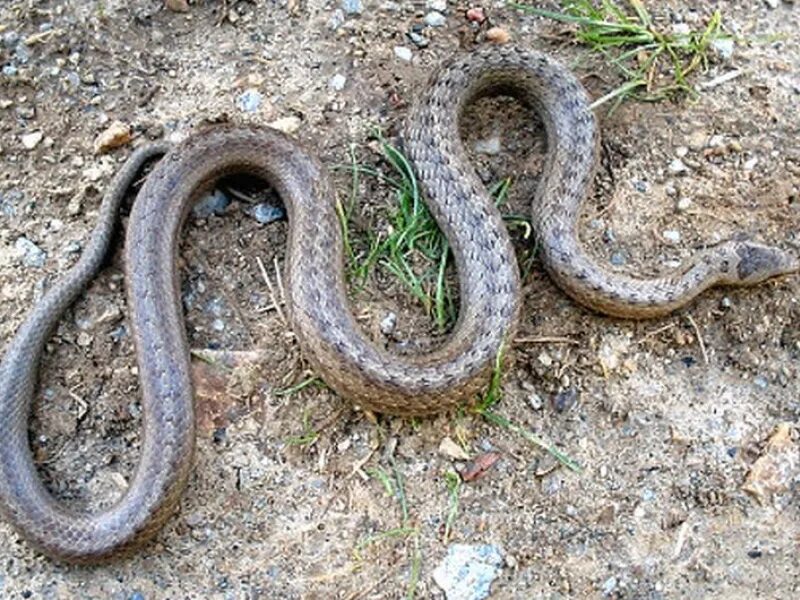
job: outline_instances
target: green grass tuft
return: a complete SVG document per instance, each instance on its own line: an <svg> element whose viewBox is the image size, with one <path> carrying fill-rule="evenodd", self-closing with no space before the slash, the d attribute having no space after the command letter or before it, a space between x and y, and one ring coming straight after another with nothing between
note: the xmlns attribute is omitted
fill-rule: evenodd
<svg viewBox="0 0 800 600"><path fill-rule="evenodd" d="M707 68L713 41L731 37L723 31L721 11L717 10L711 14L702 28L676 32L669 23L661 24L656 21L641 0L561 0L562 12L556 12L538 8L530 5L511 2L512 6L525 12L545 17L573 26L576 40L594 52L602 55L623 77L622 84L593 103L593 108L612 101L612 112L623 100L656 101L675 98L683 95L697 96L697 91L688 78L692 73Z"/></svg>
<svg viewBox="0 0 800 600"><path fill-rule="evenodd" d="M382 157L389 166L389 175L357 161L353 147L350 152L350 164L337 167L351 172L351 194L346 204L339 203L337 209L342 230L350 283L360 289L375 266L380 266L396 277L433 319L438 329L443 332L455 321L457 314L455 291L448 280L446 273L453 260L449 245L425 204L414 172L407 158L399 149L377 132ZM362 176L373 177L392 189L396 200L385 216L389 226L385 232L363 231L356 233L353 221L354 213L358 205L358 190ZM499 207L506 201L512 181L509 177L490 187L489 192ZM530 237L531 229L529 218L521 215L506 215L507 226L524 228L526 238Z"/></svg>

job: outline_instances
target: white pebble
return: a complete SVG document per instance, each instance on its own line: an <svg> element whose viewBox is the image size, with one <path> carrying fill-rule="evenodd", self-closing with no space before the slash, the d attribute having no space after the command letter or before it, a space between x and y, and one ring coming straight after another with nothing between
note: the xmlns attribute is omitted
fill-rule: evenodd
<svg viewBox="0 0 800 600"><path fill-rule="evenodd" d="M664 238L668 241L672 243L678 243L681 237L679 232L676 230L665 230L662 234Z"/></svg>
<svg viewBox="0 0 800 600"><path fill-rule="evenodd" d="M346 77L338 73L332 77L329 82L329 87L335 91L341 91L344 87L346 83Z"/></svg>
<svg viewBox="0 0 800 600"><path fill-rule="evenodd" d="M435 11L431 11L424 18L424 23L430 27L441 27L445 25L446 21L446 17L440 13Z"/></svg>
<svg viewBox="0 0 800 600"><path fill-rule="evenodd" d="M21 142L25 149L32 150L39 144L43 138L43 134L40 130L20 136Z"/></svg>
<svg viewBox="0 0 800 600"><path fill-rule="evenodd" d="M406 62L411 62L412 58L412 51L408 47L402 46L394 46L394 52L395 56L399 59Z"/></svg>
<svg viewBox="0 0 800 600"><path fill-rule="evenodd" d="M674 158L669 165L668 169L670 173L675 174L682 174L687 172L688 168L684 162L679 158Z"/></svg>

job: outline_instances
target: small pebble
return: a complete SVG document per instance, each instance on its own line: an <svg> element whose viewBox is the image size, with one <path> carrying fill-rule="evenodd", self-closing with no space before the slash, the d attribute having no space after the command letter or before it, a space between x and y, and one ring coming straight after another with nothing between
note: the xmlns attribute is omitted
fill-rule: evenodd
<svg viewBox="0 0 800 600"><path fill-rule="evenodd" d="M506 30L502 28L498 27L492 27L486 31L485 35L485 39L490 42L498 44L505 44L510 40L510 36Z"/></svg>
<svg viewBox="0 0 800 600"><path fill-rule="evenodd" d="M554 409L558 412L561 413L565 412L573 407L577 403L578 397L578 391L574 388L570 388L556 394L553 398L552 404Z"/></svg>
<svg viewBox="0 0 800 600"><path fill-rule="evenodd" d="M531 392L527 399L529 405L533 410L537 411L542 410L544 405L544 401L540 395L535 392Z"/></svg>
<svg viewBox="0 0 800 600"><path fill-rule="evenodd" d="M363 6L361 0L343 0L341 4L342 9L346 15L354 16L355 15L361 15L363 12Z"/></svg>
<svg viewBox="0 0 800 600"><path fill-rule="evenodd" d="M729 309L733 306L733 302L732 301L729 297L725 296L721 299L720 304L720 306L724 309Z"/></svg>
<svg viewBox="0 0 800 600"><path fill-rule="evenodd" d="M413 31L410 31L408 34L409 39L419 48L426 48L429 44L429 40L424 36L420 34Z"/></svg>
<svg viewBox="0 0 800 600"><path fill-rule="evenodd" d="M780 0L764 0L765 4L770 8L773 9L777 8L780 4Z"/></svg>
<svg viewBox="0 0 800 600"><path fill-rule="evenodd" d="M424 20L425 24L430 27L443 27L446 23L446 17L440 13L435 11L432 11L425 15Z"/></svg>
<svg viewBox="0 0 800 600"><path fill-rule="evenodd" d="M767 378L762 375L757 375L753 380L754 384L761 389L766 389L769 384Z"/></svg>
<svg viewBox="0 0 800 600"><path fill-rule="evenodd" d="M189 12L189 6L187 0L166 0L166 6L170 11L175 12L184 13Z"/></svg>
<svg viewBox="0 0 800 600"><path fill-rule="evenodd" d="M259 203L254 208L252 214L256 221L262 224L268 224L285 218L286 216L285 212L283 208L269 203Z"/></svg>
<svg viewBox="0 0 800 600"><path fill-rule="evenodd" d="M662 234L664 239L672 243L676 243L680 242L681 237L679 231L675 230L665 230Z"/></svg>
<svg viewBox="0 0 800 600"><path fill-rule="evenodd" d="M682 158L686 156L689 152L689 148L684 146L683 146L676 148L675 153L678 158Z"/></svg>
<svg viewBox="0 0 800 600"><path fill-rule="evenodd" d="M478 24L482 24L486 20L486 16L483 8L479 7L471 7L466 12L466 17L468 21L473 22Z"/></svg>
<svg viewBox="0 0 800 600"><path fill-rule="evenodd" d="M15 249L25 266L39 268L44 265L46 258L46 253L37 245L25 237L19 237L15 242Z"/></svg>
<svg viewBox="0 0 800 600"><path fill-rule="evenodd" d="M427 0L426 5L427 9L440 12L440 13L444 13L447 9L447 0Z"/></svg>
<svg viewBox="0 0 800 600"><path fill-rule="evenodd" d="M212 215L222 215L231 202L230 198L219 189L215 189L200 200L192 207L192 214L195 218L202 219L207 218Z"/></svg>
<svg viewBox="0 0 800 600"><path fill-rule="evenodd" d="M132 138L132 133L130 125L118 120L113 122L101 133L97 137L94 142L94 150L95 154L100 154L122 146L130 142Z"/></svg>
<svg viewBox="0 0 800 600"><path fill-rule="evenodd" d="M731 38L718 38L711 41L711 46L715 52L722 60L727 61L731 59L733 55L735 47L735 41Z"/></svg>
<svg viewBox="0 0 800 600"><path fill-rule="evenodd" d="M335 31L344 23L346 18L344 12L340 9L335 9L332 14L327 24L328 28Z"/></svg>
<svg viewBox="0 0 800 600"><path fill-rule="evenodd" d="M501 142L499 136L493 135L492 137L482 140L477 141L474 146L475 152L487 155L496 155L500 153L501 149Z"/></svg>
<svg viewBox="0 0 800 600"><path fill-rule="evenodd" d="M343 75L337 73L330 79L329 83L329 87L335 91L341 91L344 87L346 83L346 77Z"/></svg>
<svg viewBox="0 0 800 600"><path fill-rule="evenodd" d="M681 197L676 204L676 209L680 212L684 212L690 209L693 203L691 199L687 197Z"/></svg>
<svg viewBox="0 0 800 600"><path fill-rule="evenodd" d="M492 545L451 544L448 548L446 558L433 570L433 578L435 582L444 592L447 600L482 600L489 597L492 583L501 573L504 562L502 553L499 547Z"/></svg>
<svg viewBox="0 0 800 600"><path fill-rule="evenodd" d="M236 101L236 105L242 112L253 113L257 111L261 105L263 100L263 97L261 93L254 89L249 89L240 94Z"/></svg>
<svg viewBox="0 0 800 600"><path fill-rule="evenodd" d="M385 316L380 323L380 328L381 332L385 335L389 335L393 333L396 327L397 321L397 315L393 312L388 312Z"/></svg>
<svg viewBox="0 0 800 600"><path fill-rule="evenodd" d="M394 52L395 56L399 59L406 62L410 62L412 59L412 51L408 47L402 46L394 46Z"/></svg>
<svg viewBox="0 0 800 600"><path fill-rule="evenodd" d="M269 123L268 126L288 134L293 134L299 129L302 122L300 118L295 116L289 116L287 117L283 117Z"/></svg>
<svg viewBox="0 0 800 600"><path fill-rule="evenodd" d="M623 266L626 262L626 258L623 252L613 252L610 258L611 264L615 266Z"/></svg>
<svg viewBox="0 0 800 600"><path fill-rule="evenodd" d="M2 71L3 75L10 78L16 76L18 71L17 67L13 65L9 64L3 66Z"/></svg>
<svg viewBox="0 0 800 600"><path fill-rule="evenodd" d="M21 142L24 148L28 150L34 149L42 140L44 136L43 132L39 131L35 131L21 136Z"/></svg>
<svg viewBox="0 0 800 600"><path fill-rule="evenodd" d="M708 133L704 130L694 130L686 139L686 143L689 148L694 151L702 150L705 146L708 139Z"/></svg>
<svg viewBox="0 0 800 600"><path fill-rule="evenodd" d="M679 158L675 158L669 165L668 169L671 174L683 174L687 172L688 168L684 162Z"/></svg>

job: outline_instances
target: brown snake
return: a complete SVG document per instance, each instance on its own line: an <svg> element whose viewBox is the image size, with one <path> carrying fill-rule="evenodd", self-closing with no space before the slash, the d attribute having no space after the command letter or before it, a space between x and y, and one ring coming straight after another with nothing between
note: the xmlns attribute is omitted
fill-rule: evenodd
<svg viewBox="0 0 800 600"><path fill-rule="evenodd" d="M419 357L397 357L371 343L353 319L346 295L342 245L334 191L324 168L315 157L284 135L270 129L218 126L203 130L171 149L158 144L136 150L114 179L102 202L98 222L79 261L46 293L8 345L0 369L0 420L7 435L0 447L0 509L7 520L35 547L59 561L93 562L129 549L151 537L174 511L190 471L195 440L193 398L176 260L182 226L191 203L224 175L247 172L272 184L285 202L291 223L285 278L293 329L306 358L334 391L364 407L389 414L418 415L443 411L475 395L484 385L502 348L513 334L520 303L520 282L514 252L501 218L469 164L457 132L463 107L484 95L509 94L536 109L544 121L549 151L531 212L544 263L556 282L578 302L604 313L629 318L657 316L681 307L705 289L718 284L747 285L798 269L798 261L778 249L747 242L727 242L698 255L687 265L660 278L642 279L609 272L594 261L579 245L577 219L593 178L598 133L585 90L570 72L544 55L503 46L451 60L437 72L410 113L404 135L406 150L426 191L430 210L450 242L457 267L461 298L459 321L441 348ZM76 514L64 509L40 482L28 443L28 420L44 343L63 314L99 269L106 255L122 198L146 159L166 152L136 196L127 229L125 258L128 304L137 354L143 406L143 440L139 464L125 494L114 506L96 515Z"/></svg>

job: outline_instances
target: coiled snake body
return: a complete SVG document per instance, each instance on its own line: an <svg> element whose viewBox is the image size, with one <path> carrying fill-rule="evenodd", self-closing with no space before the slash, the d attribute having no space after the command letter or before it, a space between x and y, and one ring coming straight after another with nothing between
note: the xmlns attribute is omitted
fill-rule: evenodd
<svg viewBox="0 0 800 600"><path fill-rule="evenodd" d="M47 555L64 561L87 562L99 560L134 547L155 534L174 510L190 471L195 438L192 390L176 263L179 235L190 204L225 174L246 173L268 181L285 201L291 223L285 278L294 331L306 358L332 388L361 406L390 414L419 415L445 410L472 396L483 387L504 344L511 340L519 307L520 283L514 253L500 216L467 161L458 134L458 120L464 106L484 95L510 94L537 109L545 124L548 146L546 166L530 210L543 261L558 284L576 300L598 311L627 318L653 317L682 306L706 288L719 284L746 285L798 269L797 261L778 249L747 242L729 242L700 255L683 268L657 279L640 279L608 272L591 259L578 244L577 219L593 177L598 130L585 91L571 73L545 55L507 47L481 51L442 66L410 113L404 135L406 150L427 193L429 208L449 241L456 261L461 297L460 317L449 339L439 349L419 357L395 357L372 344L359 329L348 306L344 279L342 243L331 182L316 158L286 136L269 129L218 126L199 132L174 148L154 144L136 151L116 176L104 198L92 237L77 264L44 295L7 347L0 369L0 420L7 435L0 447L0 510L22 536ZM46 339L66 309L96 273L106 255L122 197L146 159L165 153L135 199L127 230L125 259L128 303L137 354L143 409L143 441L140 460L127 492L112 508L95 515L73 514L58 504L39 480L28 442L28 421L39 361Z"/></svg>

